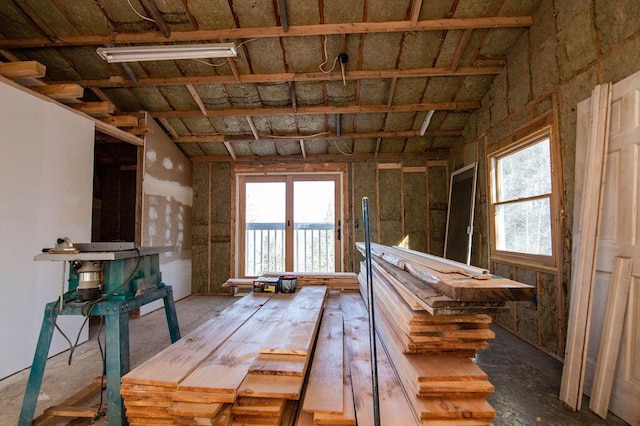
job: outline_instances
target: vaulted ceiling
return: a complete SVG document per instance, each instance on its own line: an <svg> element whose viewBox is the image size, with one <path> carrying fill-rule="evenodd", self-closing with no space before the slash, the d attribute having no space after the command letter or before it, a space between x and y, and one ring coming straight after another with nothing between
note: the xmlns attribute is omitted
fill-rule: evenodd
<svg viewBox="0 0 640 426"><path fill-rule="evenodd" d="M8 0L0 2L0 59L7 61L34 60L46 65L46 83L75 83L85 88L81 101L107 101L115 104L117 114L147 110L187 156L195 160L242 160L368 158L444 158L459 139L470 115L487 92L495 75L501 72L514 43L533 22L532 16L540 0L89 0ZM159 44L208 43L222 41L235 43L239 53L236 59L158 61L108 64L96 54L96 47ZM435 111L424 136L419 132L430 110ZM349 57L343 65L337 56L343 52Z"/></svg>

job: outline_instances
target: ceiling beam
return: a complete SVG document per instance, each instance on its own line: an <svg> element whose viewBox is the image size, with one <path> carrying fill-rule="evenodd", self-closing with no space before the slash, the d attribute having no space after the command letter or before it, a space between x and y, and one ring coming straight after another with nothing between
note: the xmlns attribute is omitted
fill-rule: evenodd
<svg viewBox="0 0 640 426"><path fill-rule="evenodd" d="M389 108L385 105L362 105L340 106L312 106L298 107L297 112L293 112L292 108L234 108L214 110L207 110L208 117L217 116L236 116L240 115L249 116L271 116L275 115L344 114L375 113L402 112L411 112L431 110L474 110L480 107L480 102L442 102L440 103L431 103L409 104L393 105ZM150 112L153 117L160 118L178 118L199 117L203 115L200 110L182 110L180 111L162 111Z"/></svg>
<svg viewBox="0 0 640 426"><path fill-rule="evenodd" d="M247 116L245 117L250 128L253 136L255 140L259 140L260 138L260 136L256 127L251 117L252 116Z"/></svg>
<svg viewBox="0 0 640 426"><path fill-rule="evenodd" d="M305 140L344 139L383 138L387 138L396 137L400 138L417 137L421 136L419 131L410 130L408 131L398 131L394 132L390 131L370 132L342 133L339 137L335 134L330 132L311 135L302 135L272 136L262 134L259 139L268 140L300 140L301 144ZM245 134L221 135L220 134L208 135L200 135L178 136L174 140L179 143L209 143L222 142L245 141L254 139L253 134ZM451 137L462 136L462 130L433 130L426 133L423 137L428 137L447 136Z"/></svg>
<svg viewBox="0 0 640 426"><path fill-rule="evenodd" d="M13 79L32 78L43 78L46 74L46 66L36 61L22 61L18 62L14 62L0 63L0 75Z"/></svg>
<svg viewBox="0 0 640 426"><path fill-rule="evenodd" d="M449 149L436 149L427 151L423 153L379 153L377 156L372 153L361 153L348 155L338 154L319 154L311 155L307 154L306 160L302 159L300 155L284 155L262 156L253 155L245 156L238 156L235 161L239 163L290 163L313 162L344 162L368 160L390 160L395 159L399 160L406 159L437 160L446 159L449 154ZM231 160L226 156L193 156L188 159L193 162L228 162Z"/></svg>
<svg viewBox="0 0 640 426"><path fill-rule="evenodd" d="M85 35L59 36L50 41L47 37L20 39L0 39L0 48L38 48L84 46L96 46L110 44L144 44L151 43L208 41L224 39L237 39L268 38L292 36L313 36L326 35L400 32L415 31L433 31L528 27L534 24L531 16L506 17L456 18L417 21L413 26L411 21L366 22L289 26L287 32L281 27L232 28L215 30L173 31L168 38L157 32L135 33L120 33L108 35Z"/></svg>
<svg viewBox="0 0 640 426"><path fill-rule="evenodd" d="M329 74L315 73L291 73L257 74L240 75L238 79L231 75L221 75L161 78L139 78L136 84L122 77L112 77L108 79L90 80L66 81L68 83L75 83L85 87L116 88L137 86L141 87L150 86L168 86L192 84L226 84L239 82L248 84L261 83L328 81L342 80L343 76L339 71ZM499 66L477 67L471 66L469 67L458 67L454 72L448 67L428 68L346 71L345 76L346 80L390 78L409 78L455 76L484 75L497 75L503 71L503 67Z"/></svg>

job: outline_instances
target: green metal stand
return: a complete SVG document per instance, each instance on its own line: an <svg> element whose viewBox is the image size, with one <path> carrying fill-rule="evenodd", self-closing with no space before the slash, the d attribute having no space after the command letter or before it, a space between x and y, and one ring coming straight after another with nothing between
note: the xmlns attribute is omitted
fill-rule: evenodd
<svg viewBox="0 0 640 426"><path fill-rule="evenodd" d="M90 316L105 317L106 387L108 425L113 426L126 425L127 421L125 417L123 402L120 392L120 383L122 375L126 374L130 370L129 349L129 312L155 300L163 299L170 336L172 343L180 339L180 334L171 285L156 289L127 300L119 301L105 301L97 303L90 312ZM58 315L83 315L81 303L67 303L61 311L58 301L46 304L42 326L21 410L18 424L22 426L31 425L42 381L48 354L55 326L55 321Z"/></svg>

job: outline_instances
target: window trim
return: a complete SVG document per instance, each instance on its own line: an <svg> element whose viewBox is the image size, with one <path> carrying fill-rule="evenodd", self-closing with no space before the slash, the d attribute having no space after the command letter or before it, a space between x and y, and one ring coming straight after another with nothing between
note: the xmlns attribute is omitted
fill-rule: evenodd
<svg viewBox="0 0 640 426"><path fill-rule="evenodd" d="M558 170L559 158L559 151L552 126L546 122L542 127L538 126L536 131L528 127L525 135L512 135L487 148L486 156L487 172L488 198L489 252L491 261L498 261L535 266L540 266L556 270L562 258L561 196L561 180L553 174ZM551 222L552 254L548 255L531 254L497 249L497 234L495 217L496 211L496 206L536 198L549 198L551 211L550 224ZM549 142L552 193L504 202L496 202L498 194L497 189L496 166L497 160L548 138Z"/></svg>

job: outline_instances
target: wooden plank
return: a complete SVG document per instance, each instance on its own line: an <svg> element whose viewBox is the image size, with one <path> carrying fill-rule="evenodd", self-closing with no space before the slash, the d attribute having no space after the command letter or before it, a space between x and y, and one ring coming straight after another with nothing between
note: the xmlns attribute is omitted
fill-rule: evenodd
<svg viewBox="0 0 640 426"><path fill-rule="evenodd" d="M314 412L314 424L319 425L356 425L356 414L354 396L352 388L351 373L350 367L348 359L345 359L344 367L342 371L343 385L343 392L342 390L343 401L342 405L343 409L341 413L333 413Z"/></svg>
<svg viewBox="0 0 640 426"><path fill-rule="evenodd" d="M44 414L47 416L63 417L84 418L92 418L97 413L95 408L82 407L65 405L59 405L48 408L44 410Z"/></svg>
<svg viewBox="0 0 640 426"><path fill-rule="evenodd" d="M36 61L22 61L18 62L12 62L0 63L0 74L11 79L34 78L40 78L46 76L46 66Z"/></svg>
<svg viewBox="0 0 640 426"><path fill-rule="evenodd" d="M251 374L276 375L285 375L302 377L306 368L308 357L300 355L287 355L259 354L250 367L248 371Z"/></svg>
<svg viewBox="0 0 640 426"><path fill-rule="evenodd" d="M408 272L439 292L456 301L488 301L531 300L534 290L532 286L516 281L490 275L483 269L466 267L467 265L460 267L451 263L441 263L435 259L435 256L428 256L421 253L395 247L389 247L377 244L372 244L372 255ZM363 247L361 243L357 243L358 249L362 251Z"/></svg>
<svg viewBox="0 0 640 426"><path fill-rule="evenodd" d="M328 288L324 286L310 286L301 288L292 303L288 308L283 320L279 322L266 340L267 344L259 349L259 353L268 354L309 355L314 340Z"/></svg>
<svg viewBox="0 0 640 426"><path fill-rule="evenodd" d="M117 116L113 116L103 117L97 118L101 121L116 127L133 127L138 126L139 122L137 116L127 115L119 115Z"/></svg>
<svg viewBox="0 0 640 426"><path fill-rule="evenodd" d="M596 367L592 391L590 398L589 409L602 418L606 420L616 367L627 307L629 303L628 297L633 267L633 258L617 256L615 262L607 304L605 318Z"/></svg>
<svg viewBox="0 0 640 426"><path fill-rule="evenodd" d="M84 92L84 88L77 84L69 83L64 84L53 84L42 86L34 86L30 88L32 90L36 92L49 97L53 99L60 100L66 100L71 99L82 98Z"/></svg>
<svg viewBox="0 0 640 426"><path fill-rule="evenodd" d="M238 395L243 396L267 398L279 398L296 400L299 399L303 383L303 378L291 376L271 376L248 374L238 389Z"/></svg>
<svg viewBox="0 0 640 426"><path fill-rule="evenodd" d="M316 349L308 380L302 409L309 412L338 413L343 413L343 383L344 351L343 319L341 312L327 308L323 316L316 345Z"/></svg>
<svg viewBox="0 0 640 426"><path fill-rule="evenodd" d="M87 400L101 390L102 384L101 378L96 378L86 387L82 389L63 401L61 405L69 406L81 403ZM56 417L51 415L42 414L33 420L33 426L42 426L50 424L56 421Z"/></svg>
<svg viewBox="0 0 640 426"><path fill-rule="evenodd" d="M371 372L370 349L368 335L368 315L363 302L359 295L342 295L345 314L345 323L346 347L350 365L352 385L355 401L358 424L373 424L373 404L371 384ZM377 349L377 360L379 391L380 415L381 424L396 424L406 426L419 424L406 398L390 361L381 343L378 338Z"/></svg>
<svg viewBox="0 0 640 426"><path fill-rule="evenodd" d="M223 404L219 403L207 403L209 404L202 403L180 402L175 402L168 407L168 413L174 416L197 417L206 417L210 418L216 415L221 409Z"/></svg>
<svg viewBox="0 0 640 426"><path fill-rule="evenodd" d="M574 217L571 291L566 350L559 399L576 411L581 408L586 357L585 351L588 346L588 338L592 296L602 203L602 183L605 175L606 155L608 145L611 93L611 83L597 86L592 93L591 108L591 126L590 133L586 141L586 163L583 172L583 189L580 193Z"/></svg>
<svg viewBox="0 0 640 426"><path fill-rule="evenodd" d="M106 116L115 112L115 105L110 102L80 102L68 105L74 109L80 111L93 117L102 117Z"/></svg>
<svg viewBox="0 0 640 426"><path fill-rule="evenodd" d="M354 34L378 32L444 31L448 30L474 28L497 28L528 27L533 24L532 16L517 16L513 17L448 18L418 21L413 26L411 21L365 22L303 25L289 26L287 33L281 26L244 28L232 28L216 30L173 31L168 39L158 32L135 33L122 33L114 35L80 35L58 36L52 41L45 38L15 39L6 39L0 40L0 48L14 49L19 48L41 48L65 46L89 46L110 44L143 43L189 42L224 39L246 39L253 38L345 34Z"/></svg>
<svg viewBox="0 0 640 426"><path fill-rule="evenodd" d="M147 361L122 377L122 383L142 383L175 387L209 355L214 351L234 332L269 300L270 295L261 295L251 294L244 297L225 310L217 317L208 321Z"/></svg>
<svg viewBox="0 0 640 426"><path fill-rule="evenodd" d="M178 386L179 391L234 395L246 376L250 367L258 355L258 350L275 326L282 321L289 305L293 299L293 295L283 294L276 294L256 313L239 327L223 343L184 378ZM242 298L254 296L261 293L252 293ZM261 330L260 334L255 332Z"/></svg>

